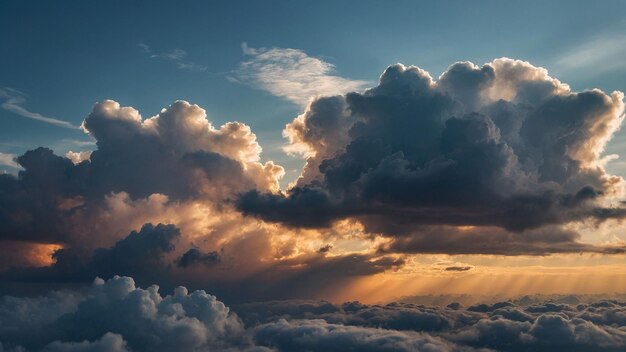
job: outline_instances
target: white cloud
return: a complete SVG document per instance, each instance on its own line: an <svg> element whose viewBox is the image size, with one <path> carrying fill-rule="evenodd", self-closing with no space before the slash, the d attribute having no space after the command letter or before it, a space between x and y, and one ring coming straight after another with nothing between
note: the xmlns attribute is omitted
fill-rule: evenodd
<svg viewBox="0 0 626 352"><path fill-rule="evenodd" d="M82 151L76 152L72 151L68 151L65 155L65 157L71 160L74 164L78 164L86 160L90 160L91 155L93 151Z"/></svg>
<svg viewBox="0 0 626 352"><path fill-rule="evenodd" d="M302 106L306 106L311 98L322 95L335 95L357 90L364 88L369 82L358 80L352 80L334 75L335 66L318 58L309 56L303 50L284 48L265 48L253 49L243 42L242 47L243 53L247 56L247 60L241 63L233 79L267 91L273 95L284 98Z"/></svg>
<svg viewBox="0 0 626 352"><path fill-rule="evenodd" d="M69 122L49 117L28 110L22 106L26 100L24 93L14 89L6 87L0 87L0 99L4 100L0 106L3 109L14 113L23 117L33 119L61 127L74 129L78 129L79 127L71 124Z"/></svg>
<svg viewBox="0 0 626 352"><path fill-rule="evenodd" d="M15 161L16 155L12 154L4 153L0 152L0 166L4 166L17 169L22 167Z"/></svg>

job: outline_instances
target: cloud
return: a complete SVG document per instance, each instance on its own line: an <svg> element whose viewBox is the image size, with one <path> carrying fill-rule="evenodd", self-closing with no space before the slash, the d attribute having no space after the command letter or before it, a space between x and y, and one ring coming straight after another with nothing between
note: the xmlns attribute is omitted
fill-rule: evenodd
<svg viewBox="0 0 626 352"><path fill-rule="evenodd" d="M501 58L481 67L468 63L456 63L436 81L418 68L393 65L382 75L380 85L364 92L317 98L285 130L291 152L307 158L301 177L290 190L281 191L278 183L284 168L261 158L262 149L250 127L237 121L214 127L201 107L179 100L146 119L135 109L107 99L96 104L81 126L95 142L94 151L61 156L46 148L33 149L14 159L21 168L16 175L0 175L0 291L17 293L40 292L48 286L63 287L82 284L97 276L131 275L141 285L159 282L167 291L182 283L191 289L209 287L228 302L275 299L347 297L375 275L399 277L413 269L424 269L411 255L417 253L446 254L548 255L555 253L624 253L624 243L602 244L586 243L576 228L583 221L589 228L607 219L621 219L626 211L623 204L623 179L604 171L602 149L624 118L621 93L606 94L598 90L575 93L542 69L520 61ZM482 268L465 274L446 272L445 267L464 267L473 260L453 260L428 271L442 277L464 277L483 273ZM86 339L92 344L102 338L103 334ZM264 52L248 48L249 55Z"/></svg>
<svg viewBox="0 0 626 352"><path fill-rule="evenodd" d="M624 59L626 52L626 36L610 34L606 34L601 37L597 37L582 43L561 55L555 59L555 68L561 72L583 76L583 77L605 73L626 68L626 59Z"/></svg>
<svg viewBox="0 0 626 352"><path fill-rule="evenodd" d="M0 166L4 166L15 169L19 169L21 167L20 166L15 160L17 156L13 154L3 153L0 152Z"/></svg>
<svg viewBox="0 0 626 352"><path fill-rule="evenodd" d="M446 267L445 270L448 271L468 271L472 269L472 267L470 266L452 266L450 267Z"/></svg>
<svg viewBox="0 0 626 352"><path fill-rule="evenodd" d="M428 252L439 243L446 242L435 252L458 253L454 242L463 238L467 226L476 227L467 238L468 252L507 254L506 246L520 247L519 254L543 254L555 252L604 251L578 242L579 235L558 226L586 220L600 222L612 218L623 218L626 210L619 202L624 196L624 179L606 172L601 158L604 148L624 119L624 96L622 92L605 93L597 89L573 93L567 85L549 76L546 70L521 61L501 57L480 67L468 62L455 63L435 81L425 70L398 64L385 69L378 85L361 93L353 92L338 96L317 98L283 131L290 144L286 149L304 156L307 160L302 175L288 191L282 194L251 191L238 199L238 208L246 214L295 227L329 227L338 219L357 218L369 232L390 237L395 243L417 241L414 250ZM624 252L622 247L605 252Z"/></svg>
<svg viewBox="0 0 626 352"><path fill-rule="evenodd" d="M174 225L160 225L145 224L140 231L133 231L126 237L118 241L110 248L100 248L96 250L89 256L80 248L63 248L56 251L53 255L54 263L48 267L17 269L2 273L0 277L7 276L23 281L36 280L38 277L45 280L54 279L60 281L66 281L85 282L96 276L109 278L119 274L137 276L144 282L150 282L162 278L168 269L168 264L163 257L174 250L176 241L180 236L180 232Z"/></svg>
<svg viewBox="0 0 626 352"><path fill-rule="evenodd" d="M220 259L220 255L217 251L213 251L205 253L196 248L192 248L187 251L179 258L177 260L177 265L181 267L186 267L194 265L199 264L210 266L214 264L219 263Z"/></svg>
<svg viewBox="0 0 626 352"><path fill-rule="evenodd" d="M383 245L378 249L382 252L408 253L459 254L482 254L486 253L504 255L548 255L554 253L579 253L584 252L610 254L618 254L626 252L626 247L623 242L610 245L596 245L579 242L580 234L571 230L566 230L556 226L545 226L540 228L514 232L507 231L501 228L489 226L466 227L444 226L413 226L409 224L406 228L400 223L395 226L393 230L397 234L390 242ZM378 222L375 222L374 228L378 228ZM386 227L380 231L389 231Z"/></svg>
<svg viewBox="0 0 626 352"><path fill-rule="evenodd" d="M237 317L229 312L228 308L214 297L202 291L189 292L183 287L177 288L173 295L160 296L158 286L151 286L146 289L137 288L132 278L117 276L107 281L97 279L85 296L72 296L66 299L74 301L72 305L60 304L56 301L68 293L56 293L56 298L44 297L30 300L36 305L20 305L23 310L17 311L6 302L2 302L1 321L8 323L10 318L10 325L1 325L0 338L4 344L20 345L30 349L60 351L68 351L97 350L96 347L109 351L106 347L142 351L195 351L203 348L218 347L229 342L229 338L239 336L243 327ZM41 300L46 300L49 305L47 309L49 316L35 310ZM25 329L17 329L18 326L29 327Z"/></svg>
<svg viewBox="0 0 626 352"><path fill-rule="evenodd" d="M431 307L402 303L392 303L385 305L368 305L352 302L337 305L326 302L306 301L283 301L246 304L234 308L248 326L271 327L267 329L273 332L267 339L284 350L295 349L322 350L330 346L320 347L329 339L334 340L332 345L339 349L349 349L342 343L356 344L373 337L368 334L374 334L379 338L389 335L389 331L397 335L395 341L411 341L411 337L427 337L433 345L455 351L479 349L514 351L541 351L566 350L583 351L594 348L604 351L618 351L626 345L626 333L615 326L621 326L621 317L626 304L614 301L600 301L570 305L540 302L527 306L519 306L510 302L499 302L491 305L481 304L464 309L458 306L450 307ZM348 343L346 335L361 336ZM593 319L600 316L613 316L610 320ZM377 327L380 334L375 334L371 327ZM396 349L403 350L400 344ZM295 347L289 343L300 344Z"/></svg>
<svg viewBox="0 0 626 352"><path fill-rule="evenodd" d="M79 151L81 152L68 151L65 155L66 158L71 160L74 164L79 164L84 161L90 160L91 155L92 151Z"/></svg>
<svg viewBox="0 0 626 352"><path fill-rule="evenodd" d="M361 89L365 87L367 81L351 80L334 75L335 66L318 58L310 56L298 49L266 48L253 49L243 42L242 47L243 52L246 56L246 61L241 63L235 75L236 80L267 91L273 95L283 98L302 106L306 106L311 99L320 96L331 96Z"/></svg>
<svg viewBox="0 0 626 352"><path fill-rule="evenodd" d="M216 238L222 245L221 250L201 250L189 242L191 238L172 225L143 225L139 231L133 231L109 247L91 248L76 244L54 250L48 263L37 265L26 262L21 263L10 256L6 259L5 270L0 270L0 282L13 292L20 293L36 284L52 282L59 283L86 283L96 276L107 279L119 275L133 276L140 284L146 285L158 281L167 291L181 284L196 287L211 286L215 292L225 296L231 302L253 301L270 299L313 298L322 296L330 289L336 289L351 281L387 271L398 270L406 264L402 258L381 254L343 254L330 257L315 251L277 260L273 258L280 249L271 246L273 228L245 232L245 222L235 221L239 227L228 224L229 231L244 232L242 237L229 238L220 232ZM6 248L15 252L14 245Z"/></svg>
<svg viewBox="0 0 626 352"><path fill-rule="evenodd" d="M475 305L466 309L459 306L433 307L398 302L376 305L349 302L338 304L321 301L296 300L249 303L229 308L215 297L201 290L191 292L184 287L178 287L170 294L162 294L156 284L145 288L137 287L132 278L115 276L109 280L95 279L91 287L83 291L52 291L38 298L0 296L0 335L3 351L168 351L174 349L181 352L202 350L247 351L343 351L347 350L398 351L537 351L622 351L626 345L626 333L623 329L626 304L618 301L595 301L571 304L544 302L522 305L509 302Z"/></svg>
<svg viewBox="0 0 626 352"><path fill-rule="evenodd" d="M330 324L322 320L289 321L282 320L260 326L255 329L254 340L257 344L272 346L279 351L293 351L297 350L318 351L345 351L349 350L368 351L431 351L435 352L472 351L472 348L460 348L455 344L433 336L410 332L402 332L378 329Z"/></svg>
<svg viewBox="0 0 626 352"><path fill-rule="evenodd" d="M45 116L38 113L31 112L22 106L26 101L26 97L24 93L14 89L6 87L0 87L0 99L4 100L0 106L3 109L23 117L32 119L50 124L61 127L73 129L78 129L79 127L73 125L69 122Z"/></svg>
<svg viewBox="0 0 626 352"><path fill-rule="evenodd" d="M96 225L108 206L105 198L122 192L133 198L146 198L156 194L166 195L170 200L196 200L201 198L210 203L221 204L240 192L252 189L278 190L278 181L284 170L271 162L259 163L261 149L249 127L241 123L232 122L215 129L206 118L205 110L183 101L176 102L156 116L144 121L135 109L122 107L114 101L105 101L96 105L83 124L83 128L97 140L97 149L90 153L69 154L70 159L55 155L51 150L44 148L33 149L15 159L22 169L18 175L0 175L0 215L3 225L0 231L0 238L24 241L44 241L48 243L71 243L83 236L81 232L95 230L84 226ZM124 230L127 234L132 227Z"/></svg>
<svg viewBox="0 0 626 352"><path fill-rule="evenodd" d="M126 352L130 352L125 341L123 339L121 335L108 332L102 336L99 340L92 342L86 340L81 342L65 342L55 341L51 343L44 348L44 352Z"/></svg>
<svg viewBox="0 0 626 352"><path fill-rule="evenodd" d="M150 46L144 43L139 43L138 45L145 54L147 54L149 58L154 58L159 59L170 62L175 65L178 69L190 71L195 72L206 72L209 67L187 60L186 58L188 55L187 51L179 48L174 49L170 52L160 53L154 53Z"/></svg>

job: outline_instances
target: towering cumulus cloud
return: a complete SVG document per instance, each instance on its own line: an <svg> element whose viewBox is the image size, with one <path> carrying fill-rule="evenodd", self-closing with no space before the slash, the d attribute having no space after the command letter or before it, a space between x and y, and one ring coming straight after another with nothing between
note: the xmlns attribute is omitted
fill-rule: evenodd
<svg viewBox="0 0 626 352"><path fill-rule="evenodd" d="M271 192L278 190L278 181L284 170L271 162L259 163L261 149L249 127L241 123L231 122L216 129L209 122L203 109L183 101L176 102L153 117L144 121L134 108L124 107L113 101L105 101L96 105L83 124L83 128L97 140L97 148L85 161L82 157L74 161L55 155L49 149L41 148L27 152L15 160L23 169L17 177L7 174L0 174L0 241L6 240L89 245L112 244L117 238L111 238L112 234L104 234L102 219L106 212L116 212L116 201L126 197L129 201L150 197L149 202L183 201L193 199L202 199L211 203L219 204L245 190L258 189ZM120 229L120 235L126 234L135 226ZM116 225L108 223L106 231L113 232ZM92 233L92 237L86 239L87 233Z"/></svg>
<svg viewBox="0 0 626 352"><path fill-rule="evenodd" d="M510 254L591 251L624 251L620 247L602 248L578 243L579 234L561 226L578 221L598 221L624 217L623 178L606 173L601 155L605 146L624 119L624 94L616 91L609 95L597 89L576 93L542 69L525 62L502 58L480 67L468 62L455 63L435 81L423 70L398 64L389 67L380 78L379 85L364 92L317 99L283 131L290 142L287 150L307 157L304 171L293 187L283 194L249 191L238 200L238 208L245 213L292 226L325 227L339 219L356 218L372 233L380 233L393 239L380 250L446 253L506 253L510 247Z"/></svg>

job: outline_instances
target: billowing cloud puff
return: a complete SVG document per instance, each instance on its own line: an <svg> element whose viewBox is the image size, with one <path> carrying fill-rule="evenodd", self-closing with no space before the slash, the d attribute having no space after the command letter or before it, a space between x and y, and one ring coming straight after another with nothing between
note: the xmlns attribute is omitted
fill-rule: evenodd
<svg viewBox="0 0 626 352"><path fill-rule="evenodd" d="M603 167L602 151L624 118L624 94L616 91L609 95L597 89L576 93L566 85L548 75L546 70L525 62L502 58L479 67L467 62L454 63L436 82L424 70L399 64L391 66L381 76L379 85L364 92L317 99L284 130L289 140L288 152L302 153L307 159L304 171L293 187L284 194L250 191L238 200L239 210L263 219L295 226L316 227L328 226L338 219L358 218L368 231L398 238L432 232L447 233L451 227L479 226L477 232L512 232L511 241L528 244L525 253L540 253L584 250L575 242L579 235L558 229L559 225L585 220L602 221L609 218L622 218L626 213L622 200L624 179L607 173ZM485 246L484 253L502 252L481 241ZM535 246L532 237L539 238L542 244Z"/></svg>
<svg viewBox="0 0 626 352"><path fill-rule="evenodd" d="M442 307L397 303L370 305L353 302L338 304L320 301L278 301L242 304L230 309L213 296L203 291L190 292L184 287L175 288L171 295L161 295L158 285L143 289L136 286L132 278L117 276L107 281L96 279L90 289L81 292L53 291L44 296L30 298L0 297L0 347L2 351L197 351L201 350L246 351L344 351L348 350L379 351L556 351L622 351L626 346L625 316L626 304L616 301L598 301L570 304L550 302L537 302L527 305L508 301L491 304L481 304L463 308L459 304Z"/></svg>
<svg viewBox="0 0 626 352"><path fill-rule="evenodd" d="M144 120L134 108L120 106L117 102L109 100L96 104L82 126L96 141L97 149L90 153L68 153L67 157L57 156L47 148L38 148L16 158L16 162L22 169L17 176L6 174L0 176L0 241L22 241L26 252L27 242L69 245L79 244L84 246L110 244L112 234L103 233L103 228L112 233L110 224L103 224L103 218L114 209L114 200L125 194L130 200L164 198L170 201L200 200L221 207L231 198L243 191L254 189L276 192L283 169L271 162L259 163L261 149L249 127L241 123L232 122L216 128L210 124L203 109L183 101L177 101L154 117ZM126 233L134 227L127 227L120 230ZM90 232L94 238L84 238Z"/></svg>
<svg viewBox="0 0 626 352"><path fill-rule="evenodd" d="M277 180L282 174L282 168L270 162L263 164L259 163L261 148L256 141L256 137L247 125L236 122L228 123L216 130L207 119L205 111L199 107L183 101L177 101L157 115L144 121L135 109L121 106L115 101L105 101L96 105L91 114L84 120L83 126L97 141L97 149L90 157L92 173L98 177L93 182L109 191L124 191L133 196L144 197L154 193L161 193L173 197L189 197L207 194L213 197L222 196L254 187L258 189L278 190Z"/></svg>
<svg viewBox="0 0 626 352"><path fill-rule="evenodd" d="M160 296L158 286L151 286L146 289L137 288L132 278L124 277L115 277L107 282L97 278L86 296L71 297L74 305L68 305L57 297L45 297L32 300L36 303L40 300L46 300L49 305L47 315L36 311L37 305L23 304L20 311L2 301L0 337L4 344L18 345L31 349L38 350L48 345L47 349L55 351L64 351L97 350L94 345L126 347L134 351L194 351L211 346L218 347L225 344L230 338L241 334L242 325L238 318L230 313L228 308L214 297L202 291L189 292L183 287L177 288L173 295Z"/></svg>

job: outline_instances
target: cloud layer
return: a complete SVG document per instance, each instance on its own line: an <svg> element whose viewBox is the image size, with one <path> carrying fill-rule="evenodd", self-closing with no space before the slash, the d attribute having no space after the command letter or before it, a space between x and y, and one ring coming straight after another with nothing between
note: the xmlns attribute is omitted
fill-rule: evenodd
<svg viewBox="0 0 626 352"><path fill-rule="evenodd" d="M356 302L336 304L321 301L280 301L246 304L235 307L235 313L213 296L203 291L190 292L184 287L177 287L171 295L160 295L158 285L143 289L136 286L131 277L115 277L107 281L96 279L90 289L84 292L52 292L44 296L34 298L0 297L0 351L169 351L173 349L181 352L204 350L243 351L342 351L351 350L374 351L552 351L557 350L580 351L622 351L626 346L626 304L615 301L603 301L569 304L550 302L527 304L508 302L475 305L465 308L456 303L445 307L430 307L405 303L392 303L385 305L366 305Z"/></svg>

